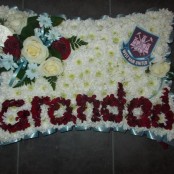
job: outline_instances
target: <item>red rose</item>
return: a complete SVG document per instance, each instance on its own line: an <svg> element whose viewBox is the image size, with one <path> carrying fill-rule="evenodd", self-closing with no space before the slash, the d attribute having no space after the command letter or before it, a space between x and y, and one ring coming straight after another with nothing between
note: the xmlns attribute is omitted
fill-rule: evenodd
<svg viewBox="0 0 174 174"><path fill-rule="evenodd" d="M62 37L63 38L58 39L60 40L54 41L51 46L51 47L57 51L61 54L61 58L64 60L67 59L71 52L70 44L69 40Z"/></svg>
<svg viewBox="0 0 174 174"><path fill-rule="evenodd" d="M16 37L12 36L8 36L8 39L5 41L3 51L6 55L8 53L12 55L17 59L19 59L21 54L20 45L19 41Z"/></svg>

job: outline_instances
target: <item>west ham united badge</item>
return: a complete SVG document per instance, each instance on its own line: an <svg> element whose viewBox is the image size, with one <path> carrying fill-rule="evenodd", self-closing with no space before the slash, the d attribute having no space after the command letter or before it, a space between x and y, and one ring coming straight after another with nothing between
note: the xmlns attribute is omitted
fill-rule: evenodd
<svg viewBox="0 0 174 174"><path fill-rule="evenodd" d="M152 57L151 59L151 54L157 42L158 38L158 37L150 33L145 31L138 27L136 27L128 43L127 44L123 43L123 47L121 50L123 56L127 61L133 65L142 67L144 66L148 66L153 59Z"/></svg>

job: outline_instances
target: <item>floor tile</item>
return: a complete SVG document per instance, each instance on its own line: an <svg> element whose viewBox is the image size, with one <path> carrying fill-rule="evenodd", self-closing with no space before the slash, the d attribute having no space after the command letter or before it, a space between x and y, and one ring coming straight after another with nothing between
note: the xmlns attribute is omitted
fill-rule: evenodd
<svg viewBox="0 0 174 174"><path fill-rule="evenodd" d="M16 6L20 9L22 9L22 3L23 5L22 1L24 0L0 0L0 5L9 5L7 6L12 7Z"/></svg>
<svg viewBox="0 0 174 174"><path fill-rule="evenodd" d="M135 0L129 1L131 0L111 0L111 12L112 16L116 16L118 14L129 14L135 12L145 12L146 10L147 9L155 7L158 8L167 8L172 11L174 11L174 5L173 0L144 0L146 1Z"/></svg>
<svg viewBox="0 0 174 174"><path fill-rule="evenodd" d="M128 133L124 134L125 133L114 133L114 154L115 154L114 158L115 174L147 174L164 174L162 173L172 174L174 170L174 164L173 166L174 158L174 147L170 146L167 150L164 150L160 144L153 140L150 140L144 137L135 136Z"/></svg>
<svg viewBox="0 0 174 174"><path fill-rule="evenodd" d="M112 161L111 133L104 133L89 131L80 132L78 131L70 131L72 132L60 133L56 133L52 135L46 137L42 137L35 139L30 140L26 140L20 143L19 173L20 174L42 173L43 174L58 174L56 173L67 174L71 173L80 174L94 174L98 173L103 174L112 174Z"/></svg>
<svg viewBox="0 0 174 174"><path fill-rule="evenodd" d="M17 143L8 145L0 146L0 174L17 174Z"/></svg>
<svg viewBox="0 0 174 174"><path fill-rule="evenodd" d="M60 14L64 14L68 16L68 18L78 17L87 18L91 17L98 18L102 16L103 15L108 15L109 13L109 0L84 0L86 1L78 0L58 0L60 1L54 0L36 0L38 1L33 0L27 1L29 0L25 0L24 6L28 9L32 9L34 11L39 13L46 12L50 14L54 14L55 15Z"/></svg>

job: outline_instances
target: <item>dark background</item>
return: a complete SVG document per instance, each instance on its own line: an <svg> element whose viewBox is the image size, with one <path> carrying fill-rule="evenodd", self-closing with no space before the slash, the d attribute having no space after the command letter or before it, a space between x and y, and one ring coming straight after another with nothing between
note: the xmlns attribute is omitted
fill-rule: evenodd
<svg viewBox="0 0 174 174"><path fill-rule="evenodd" d="M171 146L165 151L160 144L155 141L150 140L144 137L134 136L128 133L125 134L116 132L104 133L89 131L71 131L66 133L56 133L52 135L23 141L13 144L4 146L0 146L0 174L71 174L69 173L76 174L161 174L165 173L170 174L174 174L174 147ZM76 16L80 16L84 19L90 17L97 19L104 15L115 16L120 13L125 14L136 12L145 12L145 10L152 7L167 8L174 12L174 4L173 0L92 0L0 0L0 5L18 6L20 10L31 9L38 13L43 12L47 12L50 14L66 14L68 18L72 18Z"/></svg>

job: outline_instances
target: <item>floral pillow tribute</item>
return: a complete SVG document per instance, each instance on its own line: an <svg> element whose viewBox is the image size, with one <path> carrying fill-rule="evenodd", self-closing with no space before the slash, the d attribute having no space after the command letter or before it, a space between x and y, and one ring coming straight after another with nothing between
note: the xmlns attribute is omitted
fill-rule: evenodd
<svg viewBox="0 0 174 174"><path fill-rule="evenodd" d="M64 16L52 16L46 13L38 15L31 11L20 11L16 8L10 8L6 6L0 6L0 142L2 145L12 143L24 139L37 137L39 132L47 135L56 131L83 130L91 129L104 132L113 131L118 131L122 132L129 131L133 134L147 137L162 142L171 143L174 138L174 98L171 89L172 80L174 76L174 72L171 64L170 51L170 44L173 40L173 20L174 14L166 9L161 9L157 11L148 11L144 14L138 13L120 17L113 18L106 16L97 20L90 19L84 20L77 19L71 20L65 20Z"/></svg>

